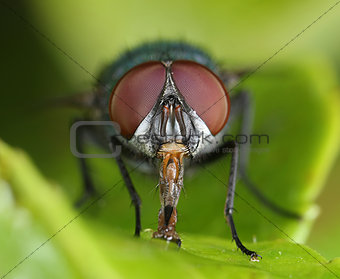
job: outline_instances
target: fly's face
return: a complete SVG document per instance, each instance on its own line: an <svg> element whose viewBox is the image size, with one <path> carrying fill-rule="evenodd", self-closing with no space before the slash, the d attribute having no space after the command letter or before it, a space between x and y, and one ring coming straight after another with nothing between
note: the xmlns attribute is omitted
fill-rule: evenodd
<svg viewBox="0 0 340 279"><path fill-rule="evenodd" d="M123 144L131 150L135 150L151 158L160 158L159 181L159 187L161 206L158 219L158 229L153 236L175 242L180 244L180 239L175 230L177 219L177 213L176 208L183 183L184 166L183 162L186 157L194 158L215 148L226 124L230 108L228 94L223 84L215 74L205 67L193 61L179 60L175 61L158 61L143 63L133 68L121 78L115 87L110 98L109 109L111 119L120 125Z"/></svg>
<svg viewBox="0 0 340 279"><path fill-rule="evenodd" d="M111 119L120 125L124 143L151 158L156 157L162 145L169 143L176 143L185 146L187 156L194 157L209 151L215 147L216 143L215 137L221 137L219 133L225 126L228 118L230 107L228 94L223 84L217 76L204 66L192 61L180 60L176 61L148 62L137 66L124 75L115 87L111 96L109 108ZM211 139L206 141L203 139Z"/></svg>

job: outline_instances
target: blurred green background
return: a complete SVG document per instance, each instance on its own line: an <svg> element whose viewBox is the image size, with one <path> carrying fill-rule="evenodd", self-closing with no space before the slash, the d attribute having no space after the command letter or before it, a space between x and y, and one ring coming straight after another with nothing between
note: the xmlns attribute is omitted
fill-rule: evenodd
<svg viewBox="0 0 340 279"><path fill-rule="evenodd" d="M103 67L124 51L144 42L160 39L184 40L202 47L210 53L227 69L252 69L263 62L336 2L332 1L204 1L172 1L168 3L157 1L36 1L2 1L0 13L2 45L0 55L1 67L0 138L12 146L19 147L27 152L41 171L65 196L71 206L81 193L81 180L77 162L69 150L69 125L78 112L71 109L46 107L44 102L58 96L66 96L93 88L95 81L91 75L97 76ZM340 247L339 198L340 161L338 157L339 139L339 111L340 45L339 29L340 23L340 7L337 6L276 56L242 85L253 92L256 105L254 129L255 133L269 133L271 141L269 146L254 146L250 161L250 175L268 197L285 207L291 207L306 215L307 222L298 223L278 216L265 208L238 182L237 193L296 240L303 241L329 260L338 256ZM195 174L189 172L179 206L178 231L230 238L230 234L224 223L223 212L226 188L206 171L199 171ZM88 210L82 218L89 224L98 229L98 237L115 233L129 235L133 232L134 216L125 187L120 183L103 199ZM284 237L281 233L240 199L236 199L236 221L241 239L251 242L254 235L260 242ZM159 204L158 194L154 189L157 184L157 178L134 172L132 176L143 199L142 227L156 229ZM99 193L106 190L119 180L118 169L112 161L94 158L90 163ZM223 181L227 179L228 158L206 167ZM26 245L16 247L24 255L37 246L34 238L27 237ZM320 209L320 214L312 226L313 217ZM24 196L18 203L27 207ZM19 259L14 256L10 263L14 263ZM12 265L5 264L2 271ZM59 227L68 221L66 217Z"/></svg>

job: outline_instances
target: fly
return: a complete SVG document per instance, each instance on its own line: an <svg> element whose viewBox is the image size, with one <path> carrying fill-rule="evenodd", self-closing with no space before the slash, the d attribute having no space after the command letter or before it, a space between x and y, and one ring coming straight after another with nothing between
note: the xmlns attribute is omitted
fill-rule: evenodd
<svg viewBox="0 0 340 279"><path fill-rule="evenodd" d="M178 42L156 42L146 44L129 51L105 69L100 78L101 82L87 98L80 98L73 103L83 103L92 113L92 120L110 120L119 125L119 129L98 127L98 131L95 135L104 146L110 144L114 148L121 146L123 151L115 158L135 208L136 218L135 235L139 236L141 229L140 207L141 201L124 163L131 157L135 161L146 161L151 168L159 167L159 191L161 207L158 214L158 229L153 233L153 237L181 244L180 235L176 232L177 214L177 205L184 181L184 168L208 160L217 159L231 154L227 197L225 205L225 218L231 229L233 239L239 249L254 261L258 261L261 256L245 247L239 239L233 219L234 197L236 178L238 173L252 192L267 206L278 213L293 218L301 218L297 214L273 204L253 185L246 175L248 151L240 149L239 144L233 140L224 141L229 127L228 120L231 114L231 119L240 118L242 122L240 132L246 135L250 133L251 114L249 112L251 108L250 95L245 91L239 91L229 97L228 90L239 74L224 71L203 51L189 44ZM85 188L84 199L94 192L93 184L84 158L80 158ZM78 151L82 152L83 148L82 144L85 132L77 134Z"/></svg>

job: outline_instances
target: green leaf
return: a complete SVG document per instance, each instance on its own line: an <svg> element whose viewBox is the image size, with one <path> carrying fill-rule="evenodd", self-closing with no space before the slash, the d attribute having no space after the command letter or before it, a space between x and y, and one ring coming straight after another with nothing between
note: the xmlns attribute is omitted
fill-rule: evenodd
<svg viewBox="0 0 340 279"><path fill-rule="evenodd" d="M0 191L1 195L0 222L2 229L0 233L0 245L2 249L0 256L0 270L3 275L19 264L10 274L8 278L18 278L22 276L30 278L155 278L160 276L164 278L187 278L188 276L196 278L224 278L230 276L234 278L334 278L333 272L340 275L340 263L338 258L330 263L309 247L281 240L246 244L264 257L260 262L251 262L228 240L215 237L201 236L182 233L183 247L179 250L173 245L160 240L151 240L151 230L144 231L141 239L135 239L111 229L101 222L84 218L86 213L79 215L70 205L68 200L57 187L42 177L23 152L12 149L4 143L0 141Z"/></svg>

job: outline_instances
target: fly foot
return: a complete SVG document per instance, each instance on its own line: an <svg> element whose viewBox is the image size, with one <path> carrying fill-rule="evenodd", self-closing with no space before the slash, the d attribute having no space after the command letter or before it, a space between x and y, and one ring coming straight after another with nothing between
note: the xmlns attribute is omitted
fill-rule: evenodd
<svg viewBox="0 0 340 279"><path fill-rule="evenodd" d="M255 262L259 262L260 260L261 258L262 260L262 256L258 255L256 252L252 252L252 254L250 256L250 261Z"/></svg>

